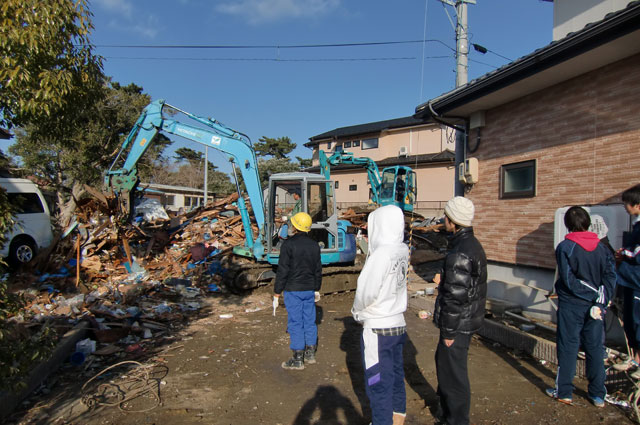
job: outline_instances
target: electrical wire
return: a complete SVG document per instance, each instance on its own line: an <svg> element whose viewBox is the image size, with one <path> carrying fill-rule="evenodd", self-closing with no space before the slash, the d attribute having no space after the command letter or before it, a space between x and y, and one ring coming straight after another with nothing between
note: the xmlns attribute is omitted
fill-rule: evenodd
<svg viewBox="0 0 640 425"><path fill-rule="evenodd" d="M271 58L206 58L184 57L138 57L116 56L104 56L105 59L124 60L160 60L171 61L175 60L184 61L230 61L245 62L249 61L262 62L345 62L368 61L390 61L413 60L418 59L415 57L390 57L368 58L330 58L308 59L293 59ZM449 56L434 56L433 59L440 58L449 58Z"/></svg>
<svg viewBox="0 0 640 425"><path fill-rule="evenodd" d="M393 41L371 42L347 43L311 44L289 45L111 45L107 44L101 45L94 45L90 46L86 44L75 45L77 47L114 48L129 48L152 49L295 49L318 48L353 47L373 46L422 43L431 42L438 43L455 52L455 48L451 47L442 41L437 39L424 39L420 40L405 40Z"/></svg>

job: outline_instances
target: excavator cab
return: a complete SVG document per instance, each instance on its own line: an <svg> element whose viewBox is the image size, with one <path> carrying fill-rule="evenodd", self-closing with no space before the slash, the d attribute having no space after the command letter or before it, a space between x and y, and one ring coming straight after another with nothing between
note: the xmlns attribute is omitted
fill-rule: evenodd
<svg viewBox="0 0 640 425"><path fill-rule="evenodd" d="M379 199L380 205L395 205L406 211L412 211L416 197L417 190L416 183L417 181L415 173L410 167L402 166L386 167L382 172L380 196Z"/></svg>
<svg viewBox="0 0 640 425"><path fill-rule="evenodd" d="M290 218L298 212L306 212L312 217L312 225L309 234L311 238L317 241L321 248L322 264L352 263L356 255L355 235L347 233L350 223L345 220L338 220L333 182L320 175L302 172L277 174L270 177L267 201L267 216L265 228L266 236L267 261L272 264L277 264L281 245L284 239L289 237Z"/></svg>

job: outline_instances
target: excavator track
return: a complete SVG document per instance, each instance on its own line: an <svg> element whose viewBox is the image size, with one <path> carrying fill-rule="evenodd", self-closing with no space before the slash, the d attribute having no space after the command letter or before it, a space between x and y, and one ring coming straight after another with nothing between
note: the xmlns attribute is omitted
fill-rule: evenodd
<svg viewBox="0 0 640 425"><path fill-rule="evenodd" d="M232 292L239 293L260 287L274 284L276 267L269 264L256 263L246 259L238 257L231 257L221 265L226 269L224 276L224 283ZM321 294L331 294L331 293L355 290L357 285L357 279L362 268L362 264L357 263L352 265L336 266L324 266L322 269L322 279Z"/></svg>

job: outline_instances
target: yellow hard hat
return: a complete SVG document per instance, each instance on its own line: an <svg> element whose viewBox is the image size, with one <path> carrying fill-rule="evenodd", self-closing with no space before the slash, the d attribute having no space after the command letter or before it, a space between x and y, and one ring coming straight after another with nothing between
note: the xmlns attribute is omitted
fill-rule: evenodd
<svg viewBox="0 0 640 425"><path fill-rule="evenodd" d="M291 222L296 229L303 232L309 232L311 227L312 219L310 215L304 212L300 212L291 217Z"/></svg>

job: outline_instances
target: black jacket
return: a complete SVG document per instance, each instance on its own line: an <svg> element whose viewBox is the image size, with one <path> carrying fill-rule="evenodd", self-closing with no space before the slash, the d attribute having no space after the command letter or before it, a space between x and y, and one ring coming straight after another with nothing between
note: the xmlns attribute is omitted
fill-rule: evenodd
<svg viewBox="0 0 640 425"><path fill-rule="evenodd" d="M281 247L274 291L276 294L280 294L283 290L290 291L320 291L322 275L322 269L319 244L303 232L299 232L284 241Z"/></svg>
<svg viewBox="0 0 640 425"><path fill-rule="evenodd" d="M434 322L441 332L442 338L453 339L457 333L471 334L479 330L482 326L484 317L487 287L487 262L485 253L479 241L475 238L472 227L461 228L452 238L449 244L449 251L445 259L444 270L438 290L434 314Z"/></svg>

